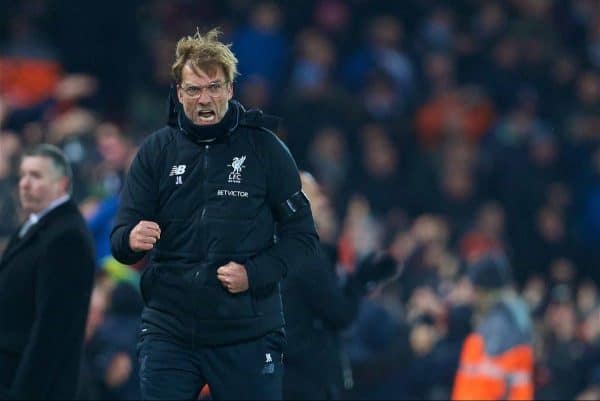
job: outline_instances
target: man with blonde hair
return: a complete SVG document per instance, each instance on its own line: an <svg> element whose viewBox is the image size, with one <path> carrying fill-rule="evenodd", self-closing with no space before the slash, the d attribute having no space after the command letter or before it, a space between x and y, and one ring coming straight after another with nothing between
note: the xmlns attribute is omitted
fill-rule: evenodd
<svg viewBox="0 0 600 401"><path fill-rule="evenodd" d="M308 201L302 192L297 167L287 148L265 125L260 112L246 111L233 97L233 81L237 73L237 60L228 46L218 40L219 30L182 38L178 43L172 71L175 83L168 125L152 134L141 147L133 162L122 193L121 205L111 236L112 253L120 261L131 265L149 253L149 266L143 273L140 286L145 305L142 315L139 349L141 387L143 399L194 399L206 383L215 399L281 399L283 322L279 283L288 270L301 268L303 261L316 253L318 239Z"/></svg>

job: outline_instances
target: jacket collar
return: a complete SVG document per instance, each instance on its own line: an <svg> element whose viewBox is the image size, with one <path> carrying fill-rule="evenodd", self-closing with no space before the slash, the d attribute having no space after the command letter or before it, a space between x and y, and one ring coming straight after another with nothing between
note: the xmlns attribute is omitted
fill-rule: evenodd
<svg viewBox="0 0 600 401"><path fill-rule="evenodd" d="M35 224L42 218L47 214L57 207L66 202L70 199L70 195L65 195L60 197L52 202L50 204L47 208L37 213L32 213L29 217L30 220L34 220Z"/></svg>
<svg viewBox="0 0 600 401"><path fill-rule="evenodd" d="M0 261L0 269L4 265L16 254L25 247L34 241L39 233L43 231L47 226L55 220L59 220L65 216L78 210L73 201L69 199L65 202L57 206L42 216L38 222L29 229L22 239L18 237L18 231L13 234Z"/></svg>
<svg viewBox="0 0 600 401"><path fill-rule="evenodd" d="M219 141L230 136L238 127L243 108L236 100L229 101L228 110L222 120L214 125L204 126L200 126L193 123L185 114L182 107L178 107L177 126L189 139L198 144L210 142Z"/></svg>

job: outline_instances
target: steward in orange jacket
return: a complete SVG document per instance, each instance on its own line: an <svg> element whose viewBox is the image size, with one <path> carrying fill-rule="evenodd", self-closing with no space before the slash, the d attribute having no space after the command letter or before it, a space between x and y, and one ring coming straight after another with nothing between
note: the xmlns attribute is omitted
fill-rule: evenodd
<svg viewBox="0 0 600 401"><path fill-rule="evenodd" d="M463 345L459 367L455 380L452 400L532 400L534 395L533 380L534 357L532 343L532 327L528 307L508 287L510 280L510 269L505 257L501 254L494 253L485 256L468 268L468 275L474 286L480 318L475 331L468 336Z"/></svg>

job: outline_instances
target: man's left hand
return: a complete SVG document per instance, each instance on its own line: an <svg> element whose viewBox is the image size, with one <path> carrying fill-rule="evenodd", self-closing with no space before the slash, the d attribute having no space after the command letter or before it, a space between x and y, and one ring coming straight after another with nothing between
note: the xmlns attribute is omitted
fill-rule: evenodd
<svg viewBox="0 0 600 401"><path fill-rule="evenodd" d="M244 292L249 288L247 271L244 265L232 261L222 266L217 269L217 277L223 286L232 294Z"/></svg>

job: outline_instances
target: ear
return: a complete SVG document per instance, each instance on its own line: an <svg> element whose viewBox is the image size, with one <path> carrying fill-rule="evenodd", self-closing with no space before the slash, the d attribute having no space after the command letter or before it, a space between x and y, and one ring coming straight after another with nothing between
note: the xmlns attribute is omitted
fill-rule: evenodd
<svg viewBox="0 0 600 401"><path fill-rule="evenodd" d="M62 196L69 193L69 179L66 177L58 177L53 186L52 191L54 192L56 197Z"/></svg>
<svg viewBox="0 0 600 401"><path fill-rule="evenodd" d="M228 100L231 100L233 97L234 91L233 86L233 82L231 82L229 83L228 92Z"/></svg>
<svg viewBox="0 0 600 401"><path fill-rule="evenodd" d="M69 194L69 179L65 176L59 178L59 187L62 193L67 194Z"/></svg>
<svg viewBox="0 0 600 401"><path fill-rule="evenodd" d="M178 101L182 104L183 104L183 92L180 86L181 85L176 85L176 89Z"/></svg>

